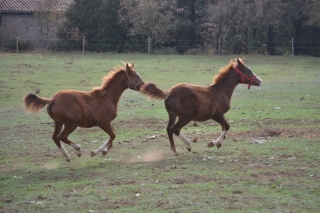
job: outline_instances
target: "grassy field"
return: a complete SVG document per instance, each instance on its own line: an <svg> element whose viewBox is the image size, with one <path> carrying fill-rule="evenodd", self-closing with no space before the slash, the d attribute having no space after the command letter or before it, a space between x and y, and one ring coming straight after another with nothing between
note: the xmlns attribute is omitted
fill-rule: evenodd
<svg viewBox="0 0 320 213"><path fill-rule="evenodd" d="M175 137L176 143L180 156L174 157L166 135L167 114L162 101L149 101L139 92L126 90L120 100L117 119L112 122L117 134L113 149L104 157L100 155L90 158L90 152L100 146L107 139L107 135L98 128L84 129L79 128L68 137L83 148L83 157L78 158L71 147L65 146L71 156L71 163L66 162L51 138L53 131L52 121L45 111L37 115L25 114L22 104L22 95L31 92L48 98L58 91L64 89L76 89L88 91L100 85L102 77L115 66L120 65L124 62L135 62L135 69L146 82L155 82L159 88L167 89L176 84L183 82L206 86L212 83L212 77L235 56L190 56L170 55L110 54L8 54L0 53L0 60L0 212L197 212L320 212L320 130L319 126L320 122L320 59L311 57L271 56L246 55L246 64L264 81L261 88L252 87L249 91L245 85L239 85L234 92L230 111L225 115L231 126L227 138L220 149L206 147L207 143L219 136L221 130L219 125L210 120L196 125L192 122L181 130L185 135L196 142L192 143L192 152L188 152L179 138Z"/></svg>

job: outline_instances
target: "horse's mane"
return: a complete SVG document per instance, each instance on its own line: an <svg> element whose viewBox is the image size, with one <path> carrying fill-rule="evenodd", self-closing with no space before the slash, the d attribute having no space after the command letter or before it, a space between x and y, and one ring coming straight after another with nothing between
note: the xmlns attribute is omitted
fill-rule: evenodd
<svg viewBox="0 0 320 213"><path fill-rule="evenodd" d="M213 77L213 85L216 85L220 83L227 77L230 70L235 66L236 60L231 60L229 64L224 67L223 67L220 69L218 74ZM243 63L244 63L243 59L237 59L239 60Z"/></svg>
<svg viewBox="0 0 320 213"><path fill-rule="evenodd" d="M110 71L108 75L103 77L101 86L95 87L94 86L93 91L96 91L101 93L101 95L105 95L105 91L106 89L113 80L117 74L121 72L126 71L125 67L117 66L115 67L114 67L112 71ZM128 62L128 66L132 69L134 68L133 64L129 64Z"/></svg>

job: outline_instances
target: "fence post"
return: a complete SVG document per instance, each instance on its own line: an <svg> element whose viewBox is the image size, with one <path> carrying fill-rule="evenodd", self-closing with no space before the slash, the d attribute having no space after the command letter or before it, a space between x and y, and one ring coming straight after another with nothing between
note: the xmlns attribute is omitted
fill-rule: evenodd
<svg viewBox="0 0 320 213"><path fill-rule="evenodd" d="M151 39L149 34L148 41L148 55L150 55L150 47Z"/></svg>
<svg viewBox="0 0 320 213"><path fill-rule="evenodd" d="M19 40L17 36L16 45L16 53L20 52L19 51L18 46Z"/></svg>
<svg viewBox="0 0 320 213"><path fill-rule="evenodd" d="M292 54L294 57L294 38L292 38Z"/></svg>
<svg viewBox="0 0 320 213"><path fill-rule="evenodd" d="M83 47L82 52L84 55L85 45L85 35L83 38Z"/></svg>
<svg viewBox="0 0 320 213"><path fill-rule="evenodd" d="M219 35L219 40L218 49L218 53L220 56L221 52L221 48L220 44L221 46L220 41L220 37Z"/></svg>

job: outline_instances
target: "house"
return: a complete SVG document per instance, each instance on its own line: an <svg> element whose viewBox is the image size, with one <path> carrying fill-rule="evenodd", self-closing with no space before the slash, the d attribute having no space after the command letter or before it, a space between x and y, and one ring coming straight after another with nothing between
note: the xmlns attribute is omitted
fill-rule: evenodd
<svg viewBox="0 0 320 213"><path fill-rule="evenodd" d="M64 19L64 14L67 9L74 0L0 0L0 44L12 42L16 42L17 39L22 42L27 43L36 49L46 48L55 40L59 38L56 35L59 25L61 25Z"/></svg>

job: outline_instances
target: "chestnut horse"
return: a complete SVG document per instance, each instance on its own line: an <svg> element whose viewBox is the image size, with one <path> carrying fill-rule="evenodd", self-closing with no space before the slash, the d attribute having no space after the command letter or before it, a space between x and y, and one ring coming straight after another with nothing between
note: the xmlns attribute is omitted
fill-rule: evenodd
<svg viewBox="0 0 320 213"><path fill-rule="evenodd" d="M230 126L223 115L230 109L230 103L232 94L236 86L240 83L248 84L248 90L251 85L260 86L262 85L262 80L252 72L250 68L244 64L244 59L237 59L234 61L230 61L230 64L220 70L218 75L213 78L214 83L208 87L204 87L196 85L186 84L179 84L171 88L167 91L164 91L156 87L156 85L152 83L148 83L141 87L140 91L150 99L164 99L164 103L169 116L169 121L167 127L167 133L170 141L171 149L174 153L174 155L178 155L173 138L173 134L177 135L186 145L188 151L191 151L191 147L190 140L183 135L180 130L191 121L205 121L209 119L213 119L221 125L222 129L222 133L218 139L209 143L207 147L211 147L215 145L220 148ZM175 121L178 116L178 122Z"/></svg>
<svg viewBox="0 0 320 213"><path fill-rule="evenodd" d="M80 158L81 155L81 147L77 144L69 140L68 137L77 127L89 128L94 126L98 126L109 135L109 139L101 146L97 149L91 152L91 158L101 152L104 156L111 149L113 140L115 139L114 127L109 123L117 117L117 107L121 94L128 88L139 91L144 82L136 71L133 70L134 64L126 64L126 68L118 67L104 78L100 87L97 87L88 92L75 90L62 90L58 92L49 99L39 97L33 94L26 94L24 98L25 111L37 114L43 107L47 105L47 111L50 117L54 120L55 128L52 138L62 153L66 161L70 162L70 156L62 144L61 141L73 147Z"/></svg>

